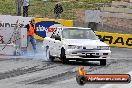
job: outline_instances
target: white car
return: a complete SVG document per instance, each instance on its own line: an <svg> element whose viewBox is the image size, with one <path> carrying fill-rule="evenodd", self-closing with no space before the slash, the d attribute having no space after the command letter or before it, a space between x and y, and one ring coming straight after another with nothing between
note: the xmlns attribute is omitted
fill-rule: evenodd
<svg viewBox="0 0 132 88"><path fill-rule="evenodd" d="M89 60L99 60L102 65L106 65L106 58L109 58L111 53L109 45L99 40L99 39L95 34L90 28L72 27L58 27L53 33L51 36L52 37L45 37L44 42L43 40L44 46L45 48L46 46L46 57L50 59L50 60L54 60L56 56L57 57L61 59L62 63L66 63L70 60L77 60L75 61L82 60L82 61Z"/></svg>

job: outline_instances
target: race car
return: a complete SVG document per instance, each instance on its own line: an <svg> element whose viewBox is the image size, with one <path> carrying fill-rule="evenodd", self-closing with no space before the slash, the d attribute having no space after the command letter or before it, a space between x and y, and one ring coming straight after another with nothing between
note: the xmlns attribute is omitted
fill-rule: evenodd
<svg viewBox="0 0 132 88"><path fill-rule="evenodd" d="M100 40L90 28L74 27L57 27L51 36L52 37L45 37L44 41L43 42L45 48L46 46L46 58L50 59L52 61L57 57L63 62L61 63L66 63L70 60L80 61L80 60L84 61L89 60L99 60L102 65L106 65L106 58L109 58L111 53L109 45L108 45Z"/></svg>

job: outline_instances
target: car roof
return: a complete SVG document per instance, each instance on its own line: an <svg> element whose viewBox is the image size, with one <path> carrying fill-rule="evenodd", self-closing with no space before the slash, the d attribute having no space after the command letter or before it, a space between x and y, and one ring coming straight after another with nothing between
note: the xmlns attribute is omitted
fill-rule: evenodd
<svg viewBox="0 0 132 88"><path fill-rule="evenodd" d="M91 30L91 28L87 28L81 27L56 27L59 28L69 28L73 29L71 28L82 29L87 29Z"/></svg>

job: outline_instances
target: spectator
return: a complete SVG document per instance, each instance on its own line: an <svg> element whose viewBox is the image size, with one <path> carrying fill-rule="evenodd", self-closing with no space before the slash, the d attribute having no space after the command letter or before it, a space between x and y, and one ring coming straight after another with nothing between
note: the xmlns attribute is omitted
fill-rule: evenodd
<svg viewBox="0 0 132 88"><path fill-rule="evenodd" d="M27 31L27 47L30 41L31 43L35 54L36 52L37 54L36 47L36 41L34 37L34 35L36 32L35 24L35 20L33 19L32 19L29 24L26 25Z"/></svg>
<svg viewBox="0 0 132 88"><path fill-rule="evenodd" d="M57 3L55 6L54 10L55 18L56 19L60 19L60 15L63 11L63 8L60 3Z"/></svg>
<svg viewBox="0 0 132 88"><path fill-rule="evenodd" d="M23 17L28 17L28 12L29 0L23 0Z"/></svg>
<svg viewBox="0 0 132 88"><path fill-rule="evenodd" d="M21 10L22 0L16 0L16 14L17 16L21 16Z"/></svg>

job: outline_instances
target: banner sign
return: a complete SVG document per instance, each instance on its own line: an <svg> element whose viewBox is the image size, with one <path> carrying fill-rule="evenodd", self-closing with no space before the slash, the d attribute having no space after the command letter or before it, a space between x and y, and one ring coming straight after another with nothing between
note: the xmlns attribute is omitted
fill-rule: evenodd
<svg viewBox="0 0 132 88"><path fill-rule="evenodd" d="M128 48L132 48L132 34L121 34L115 33L101 32L96 32L96 35L103 39L103 41L111 46L121 47Z"/></svg>
<svg viewBox="0 0 132 88"><path fill-rule="evenodd" d="M71 20L55 19L41 18L35 18L35 20L36 26L35 24L36 28L36 33L35 38L41 40L42 40L46 37L48 36L49 38L51 36L53 31L54 31L53 28L58 27L63 27L64 26L69 27L73 26L73 21Z"/></svg>
<svg viewBox="0 0 132 88"><path fill-rule="evenodd" d="M9 40L13 32L16 25L17 19L20 24L21 28L22 28L26 27L24 26L30 23L28 22L34 17L28 17L16 16L4 15L0 15L0 44L3 43L7 43ZM36 31L35 38L41 40L42 40L47 36L51 36L51 35L53 31L54 30L49 30L53 27L60 27L65 26L69 27L73 26L73 21L71 20L55 19L41 18L34 18L34 19L36 23Z"/></svg>
<svg viewBox="0 0 132 88"><path fill-rule="evenodd" d="M4 15L0 15L0 44L3 43L7 43L11 37L15 29L16 24L17 20L20 24L21 28L24 28L27 23L28 25L29 21L33 18L31 17L26 17L16 16Z"/></svg>

